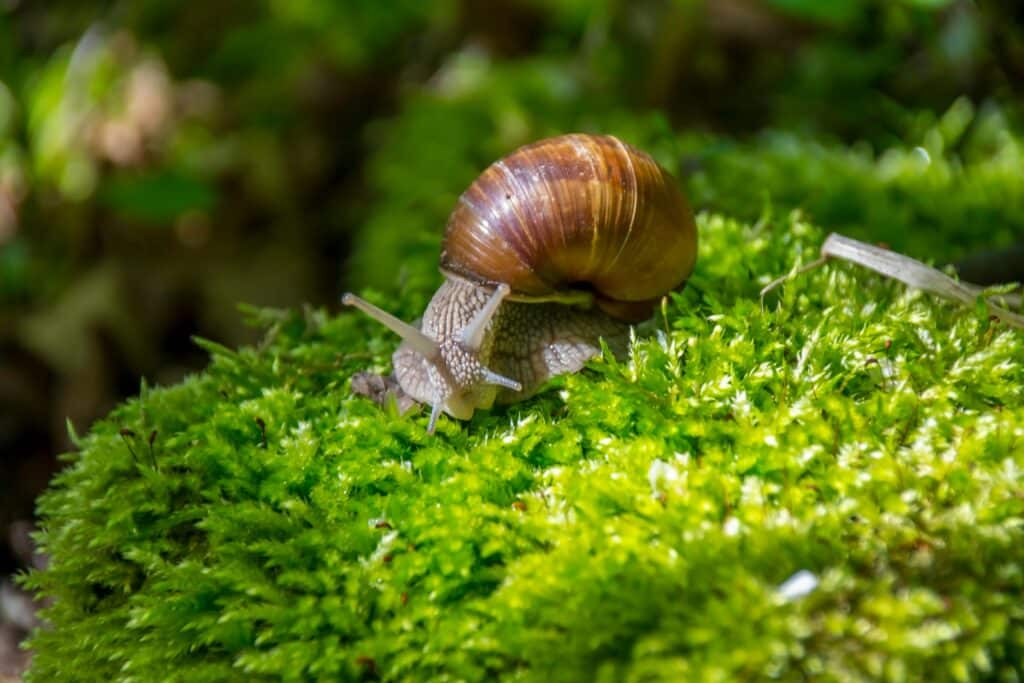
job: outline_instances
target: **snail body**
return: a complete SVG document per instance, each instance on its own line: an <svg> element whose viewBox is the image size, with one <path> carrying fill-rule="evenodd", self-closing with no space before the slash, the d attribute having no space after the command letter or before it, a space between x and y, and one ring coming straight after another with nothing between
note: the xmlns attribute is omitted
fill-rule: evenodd
<svg viewBox="0 0 1024 683"><path fill-rule="evenodd" d="M571 134L543 140L521 148L487 168L461 196L447 223L439 267L446 278L428 305L418 329L348 293L343 302L358 307L399 334L405 340L393 356L395 377L402 391L419 402L432 404L431 432L441 411L460 419L469 419L476 409L529 397L550 376L579 370L589 358L600 352L600 338L616 353L625 349L630 323L648 318L661 296L684 285L696 260L696 230L691 210L672 177L648 155L610 136Z"/></svg>

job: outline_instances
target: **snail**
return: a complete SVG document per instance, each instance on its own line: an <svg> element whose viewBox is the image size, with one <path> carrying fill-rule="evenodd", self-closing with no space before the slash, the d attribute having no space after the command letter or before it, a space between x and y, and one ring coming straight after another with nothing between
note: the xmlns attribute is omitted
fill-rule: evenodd
<svg viewBox="0 0 1024 683"><path fill-rule="evenodd" d="M542 140L522 147L488 167L462 194L448 220L439 265L445 280L429 303L417 328L347 292L342 303L357 307L399 335L404 340L393 356L394 380L362 383L362 393L379 393L396 382L403 394L432 407L428 429L432 434L441 411L465 421L478 409L528 398L551 376L580 370L588 359L601 352L600 339L619 355L628 343L629 324L649 318L659 298L684 285L696 261L697 235L692 211L672 176L645 153L611 136L571 134Z"/></svg>

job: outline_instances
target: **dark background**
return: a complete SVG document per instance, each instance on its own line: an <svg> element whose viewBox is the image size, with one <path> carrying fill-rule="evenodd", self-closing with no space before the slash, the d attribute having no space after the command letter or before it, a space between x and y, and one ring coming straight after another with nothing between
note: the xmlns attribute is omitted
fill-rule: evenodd
<svg viewBox="0 0 1024 683"><path fill-rule="evenodd" d="M699 0L619 2L571 0L282 2L153 0L67 3L0 0L0 531L0 576L17 572L34 562L29 539L34 499L60 465L56 455L70 449L68 421L80 434L119 401L138 392L140 383L170 384L207 363L192 334L235 347L257 338L236 304L293 307L308 303L333 307L344 288L400 288L403 271L389 247L388 214L395 197L411 200L394 211L428 207L440 216L483 165L515 145L574 124L599 130L605 121L655 120L667 130L704 132L718 140L746 141L769 127L829 142L882 149L899 143L962 100L980 107L996 102L1017 131L1024 74L1024 4L958 0ZM0 597L0 674L16 674L25 659L11 648L32 623L31 608L9 580ZM402 145L437 164L423 173L403 173ZM469 156L452 153L451 143L474 150Z"/></svg>

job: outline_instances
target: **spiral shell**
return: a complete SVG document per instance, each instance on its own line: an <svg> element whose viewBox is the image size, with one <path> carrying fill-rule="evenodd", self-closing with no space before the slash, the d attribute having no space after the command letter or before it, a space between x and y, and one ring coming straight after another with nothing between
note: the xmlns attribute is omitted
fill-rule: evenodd
<svg viewBox="0 0 1024 683"><path fill-rule="evenodd" d="M541 298L572 290L592 291L600 308L620 318L635 320L647 317L655 300L682 285L693 271L697 246L696 229L691 209L672 176L646 154L611 136L571 134L542 140L523 147L488 167L463 194L449 219L441 254L441 270L478 282L508 284L515 295Z"/></svg>

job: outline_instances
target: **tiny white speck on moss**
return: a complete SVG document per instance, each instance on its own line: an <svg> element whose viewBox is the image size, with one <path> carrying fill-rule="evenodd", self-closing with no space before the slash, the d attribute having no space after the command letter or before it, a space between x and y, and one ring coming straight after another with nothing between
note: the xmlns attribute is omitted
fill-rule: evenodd
<svg viewBox="0 0 1024 683"><path fill-rule="evenodd" d="M725 535L730 537L738 535L741 529L741 522L735 517L729 517L725 522L723 526L723 531Z"/></svg>
<svg viewBox="0 0 1024 683"><path fill-rule="evenodd" d="M661 491L660 484L664 482L673 482L679 479L679 471L671 464L656 458L651 464L648 471L648 479L653 496L658 496Z"/></svg>
<svg viewBox="0 0 1024 683"><path fill-rule="evenodd" d="M380 540L377 546L369 558L370 562L378 563L392 548L399 535L398 531L393 530L386 533Z"/></svg>
<svg viewBox="0 0 1024 683"><path fill-rule="evenodd" d="M779 596L786 601L792 601L806 596L815 590L819 584L819 580L817 576L808 570L804 569L798 571L792 575L778 587L777 591Z"/></svg>

